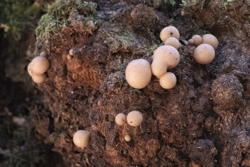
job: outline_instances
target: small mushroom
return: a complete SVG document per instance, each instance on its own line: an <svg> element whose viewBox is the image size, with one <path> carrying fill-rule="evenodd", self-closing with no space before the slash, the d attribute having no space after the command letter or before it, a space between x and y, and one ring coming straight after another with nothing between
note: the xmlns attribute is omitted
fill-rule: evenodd
<svg viewBox="0 0 250 167"><path fill-rule="evenodd" d="M201 44L195 49L194 54L194 58L197 63L202 64L208 64L212 62L215 57L215 51L214 49L211 45L207 44Z"/></svg>
<svg viewBox="0 0 250 167"><path fill-rule="evenodd" d="M153 61L157 59L166 65L168 69L174 68L175 67L179 64L180 60L180 55L177 49L172 46L168 45L164 45L159 47L154 51L153 60Z"/></svg>
<svg viewBox="0 0 250 167"><path fill-rule="evenodd" d="M214 47L215 50L218 46L219 45L219 41L218 40L214 35L210 34L207 34L203 35L202 39L203 37L203 43L205 44L209 44Z"/></svg>
<svg viewBox="0 0 250 167"><path fill-rule="evenodd" d="M165 89L173 89L171 88L175 87L177 80L175 74L171 72L168 72L166 73L160 77L160 86Z"/></svg>
<svg viewBox="0 0 250 167"><path fill-rule="evenodd" d="M131 126L135 127L139 126L142 122L143 120L143 116L141 112L137 111L132 111L128 113L127 118L127 123Z"/></svg>
<svg viewBox="0 0 250 167"><path fill-rule="evenodd" d="M141 89L147 86L151 80L152 74L150 65L148 61L144 59L136 59L132 61L127 65L125 72L125 76L127 81L130 86L134 88Z"/></svg>
<svg viewBox="0 0 250 167"><path fill-rule="evenodd" d="M174 37L170 37L165 41L164 42L165 45L169 45L175 47L177 49L181 47L181 45L179 41L179 40Z"/></svg>
<svg viewBox="0 0 250 167"><path fill-rule="evenodd" d="M32 72L33 73L38 74L42 74L46 72L48 70L49 66L49 62L46 57L42 56L38 56L36 57L31 61L30 65L30 69Z"/></svg>
<svg viewBox="0 0 250 167"><path fill-rule="evenodd" d="M131 136L127 134L127 135L124 136L124 140L127 142L130 142L131 140Z"/></svg>
<svg viewBox="0 0 250 167"><path fill-rule="evenodd" d="M30 62L27 67L28 74L32 77L33 73L31 67L31 62Z"/></svg>
<svg viewBox="0 0 250 167"><path fill-rule="evenodd" d="M78 147L82 149L86 147L88 145L90 136L90 132L86 130L78 130L78 131L74 133L73 138L73 143Z"/></svg>
<svg viewBox="0 0 250 167"><path fill-rule="evenodd" d="M43 83L44 81L45 83L46 77L44 74L32 74L32 76L31 76L34 83L39 84Z"/></svg>
<svg viewBox="0 0 250 167"><path fill-rule="evenodd" d="M69 55L72 56L75 54L75 50L73 48L69 50Z"/></svg>
<svg viewBox="0 0 250 167"><path fill-rule="evenodd" d="M188 42L191 44L197 45L201 44L203 40L201 36L199 35L193 35L192 37Z"/></svg>
<svg viewBox="0 0 250 167"><path fill-rule="evenodd" d="M176 37L174 38L178 39L180 38L180 34L177 28L173 26L168 26L164 28L163 28L160 33L160 38L163 42L165 41L170 37Z"/></svg>
<svg viewBox="0 0 250 167"><path fill-rule="evenodd" d="M44 51L42 51L39 56L44 56L44 57L48 54Z"/></svg>
<svg viewBox="0 0 250 167"><path fill-rule="evenodd" d="M126 121L126 117L125 114L121 113L120 113L116 115L115 119L115 123L120 126L124 125L125 121Z"/></svg>
<svg viewBox="0 0 250 167"><path fill-rule="evenodd" d="M167 65L163 63L163 62L158 59L157 59L153 60L153 61L151 65L151 67L153 75L154 75L158 78L160 78L163 74L167 72Z"/></svg>

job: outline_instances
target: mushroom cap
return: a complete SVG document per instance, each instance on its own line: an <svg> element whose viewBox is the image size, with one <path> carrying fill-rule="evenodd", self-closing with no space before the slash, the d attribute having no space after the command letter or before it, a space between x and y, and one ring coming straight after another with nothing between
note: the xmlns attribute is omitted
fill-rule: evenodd
<svg viewBox="0 0 250 167"><path fill-rule="evenodd" d="M207 34L203 35L202 39L203 37L203 43L205 44L209 44L214 47L215 50L218 46L219 45L219 41L218 40L214 35L210 34Z"/></svg>
<svg viewBox="0 0 250 167"><path fill-rule="evenodd" d="M27 68L28 73L31 77L33 74L31 67L31 62L30 62L27 67Z"/></svg>
<svg viewBox="0 0 250 167"><path fill-rule="evenodd" d="M169 72L165 73L162 77L161 75L160 81L159 81L162 88L167 89L173 89L171 88L175 87L177 80L175 74L171 72Z"/></svg>
<svg viewBox="0 0 250 167"><path fill-rule="evenodd" d="M194 51L194 58L197 63L202 64L208 64L212 62L215 57L215 51L213 47L211 45L207 44L200 44Z"/></svg>
<svg viewBox="0 0 250 167"><path fill-rule="evenodd" d="M44 57L48 54L44 51L43 51L38 55L40 56L44 56Z"/></svg>
<svg viewBox="0 0 250 167"><path fill-rule="evenodd" d="M193 35L192 37L193 43L194 45L198 45L202 43L203 40L201 36L199 35Z"/></svg>
<svg viewBox="0 0 250 167"><path fill-rule="evenodd" d="M188 40L188 44L193 44L194 42L194 40L192 38Z"/></svg>
<svg viewBox="0 0 250 167"><path fill-rule="evenodd" d="M174 37L170 37L164 41L165 46L166 45L169 45L175 47L177 49L181 47L181 45L179 41L179 40Z"/></svg>
<svg viewBox="0 0 250 167"><path fill-rule="evenodd" d="M34 83L38 84L42 84L41 83L45 82L46 78L47 77L43 74L33 74L32 72L32 76L31 76Z"/></svg>
<svg viewBox="0 0 250 167"><path fill-rule="evenodd" d="M75 51L72 47L69 51L69 55L73 56L75 53Z"/></svg>
<svg viewBox="0 0 250 167"><path fill-rule="evenodd" d="M137 111L132 111L128 113L127 118L127 123L131 126L135 127L139 126L142 122L143 120L143 116L141 112Z"/></svg>
<svg viewBox="0 0 250 167"><path fill-rule="evenodd" d="M49 66L49 62L47 58L43 56L38 56L34 58L31 62L31 67L30 67L32 71L32 73L38 74L42 74L46 72L48 70Z"/></svg>
<svg viewBox="0 0 250 167"><path fill-rule="evenodd" d="M131 136L129 135L125 135L124 138L126 142L130 142L131 140Z"/></svg>
<svg viewBox="0 0 250 167"><path fill-rule="evenodd" d="M86 130L78 130L78 131L74 133L73 138L73 143L78 147L82 149L87 146L89 142L90 132Z"/></svg>
<svg viewBox="0 0 250 167"><path fill-rule="evenodd" d="M168 26L164 28L163 28L160 33L160 38L163 42L165 41L170 37L174 37L178 39L180 38L180 34L177 28L173 26Z"/></svg>
<svg viewBox="0 0 250 167"><path fill-rule="evenodd" d="M175 67L179 64L180 60L180 55L177 49L172 46L168 45L165 45L158 47L154 52L153 58L154 60L157 59L167 65L168 69L174 68Z"/></svg>
<svg viewBox="0 0 250 167"><path fill-rule="evenodd" d="M116 115L115 119L115 123L120 126L124 125L125 121L126 121L126 117L125 114L121 113L120 113Z"/></svg>
<svg viewBox="0 0 250 167"><path fill-rule="evenodd" d="M127 81L130 86L134 88L141 89L147 86L149 83L151 79L152 75L151 69L150 65L148 61L144 59L136 59L129 62L129 63L126 68L125 72L125 76Z"/></svg>
<svg viewBox="0 0 250 167"><path fill-rule="evenodd" d="M151 65L151 67L153 75L154 75L158 78L160 78L160 76L161 76L165 73L167 72L167 65L163 63L163 62L158 59L154 59Z"/></svg>

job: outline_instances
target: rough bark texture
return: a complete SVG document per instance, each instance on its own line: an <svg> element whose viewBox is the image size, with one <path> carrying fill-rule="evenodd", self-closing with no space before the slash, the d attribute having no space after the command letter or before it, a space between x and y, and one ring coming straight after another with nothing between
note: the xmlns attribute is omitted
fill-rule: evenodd
<svg viewBox="0 0 250 167"><path fill-rule="evenodd" d="M80 3L76 1L57 1L46 16L50 21L42 20L38 29L37 55L43 51L46 52L51 65L47 74L48 78L46 82L38 86L44 96L43 101L48 110L41 110L35 107L32 113L34 124L41 139L46 143L52 144L53 150L61 154L67 166L94 166L98 167L111 166L164 166L171 167L198 166L209 167L216 166L250 167L250 89L249 20L240 18L250 13L247 2L240 1L233 10L240 12L238 16L232 15L230 7L222 9L211 2L209 4L205 1L186 9L173 12L167 7L157 8L157 1L149 2L136 1L102 0ZM175 73L178 79L177 86L171 90L165 90L160 87L157 79L153 78L151 82L145 89L137 90L130 87L125 80L124 71L128 62L137 58L144 58L150 61L153 50L162 44L158 34L162 28L170 24L176 26L180 30L182 40L190 38L194 34L214 33L218 38L220 43L216 51L216 58L210 65L198 65L192 57L194 46L185 45L179 49L181 56L181 63L171 71ZM121 112L126 114L132 110L138 110L143 112L144 120L141 126L136 128L125 125L119 128L114 121L115 115ZM72 136L77 129L85 129L90 131L91 135L89 146L82 150L75 147L72 142ZM230 31L231 24L225 20L222 25L216 21L223 16L228 16L238 26L237 31ZM131 142L124 142L124 134L129 134L132 138ZM50 23L56 19L56 29ZM189 13L191 8L196 9L196 13ZM210 14L214 14L220 18L215 18ZM54 28L46 32L50 27ZM181 17L180 13L186 14Z"/></svg>

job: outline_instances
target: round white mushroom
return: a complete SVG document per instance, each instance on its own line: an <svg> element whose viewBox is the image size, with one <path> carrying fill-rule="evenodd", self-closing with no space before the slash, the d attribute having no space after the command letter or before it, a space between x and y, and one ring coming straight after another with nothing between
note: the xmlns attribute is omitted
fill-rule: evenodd
<svg viewBox="0 0 250 167"><path fill-rule="evenodd" d="M73 138L73 143L78 147L82 149L86 147L87 147L88 143L89 143L90 133L89 131L85 130L78 130L78 131L74 133Z"/></svg>
<svg viewBox="0 0 250 167"><path fill-rule="evenodd" d="M168 72L166 73L160 77L160 86L165 89L171 89L175 87L177 80L175 74L171 72Z"/></svg>
<svg viewBox="0 0 250 167"><path fill-rule="evenodd" d="M30 68L32 72L33 73L38 74L42 74L46 72L48 70L49 66L49 62L47 58L43 56L38 56L36 57L31 61Z"/></svg>
<svg viewBox="0 0 250 167"><path fill-rule="evenodd" d="M141 112L137 111L132 111L128 113L127 118L127 123L131 126L135 127L139 126L142 122L143 120L143 116Z"/></svg>
<svg viewBox="0 0 250 167"><path fill-rule="evenodd" d="M126 120L126 118L125 114L121 113L120 113L116 115L115 119L115 123L120 126L123 126Z"/></svg>
<svg viewBox="0 0 250 167"><path fill-rule="evenodd" d="M159 47L154 51L153 60L158 59L158 61L159 61L165 64L169 70L170 69L175 67L179 64L180 60L180 55L177 49L172 46L168 45L164 45Z"/></svg>
<svg viewBox="0 0 250 167"><path fill-rule="evenodd" d="M129 63L126 68L125 72L125 76L127 81L130 86L137 89L141 89L146 87L149 83L151 80L152 74L150 65L148 61L144 59L137 59L130 62Z"/></svg>
<svg viewBox="0 0 250 167"><path fill-rule="evenodd" d="M163 42L165 41L170 37L176 37L174 38L178 39L180 38L180 34L177 28L173 26L168 26L164 28L163 28L160 33L160 38Z"/></svg>
<svg viewBox="0 0 250 167"><path fill-rule="evenodd" d="M194 54L194 58L197 63L202 64L208 64L212 62L215 57L215 51L214 49L211 45L207 44L201 44L195 49Z"/></svg>

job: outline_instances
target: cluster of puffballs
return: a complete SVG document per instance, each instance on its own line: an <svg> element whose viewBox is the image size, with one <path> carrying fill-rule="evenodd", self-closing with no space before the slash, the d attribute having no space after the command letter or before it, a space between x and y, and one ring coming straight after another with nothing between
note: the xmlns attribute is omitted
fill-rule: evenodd
<svg viewBox="0 0 250 167"><path fill-rule="evenodd" d="M179 40L180 34L177 28L173 26L168 26L163 29L160 33L160 38L164 43L164 45L157 48L152 56L153 60L151 66L148 61L144 59L140 59L132 60L127 66L125 72L126 80L130 86L137 89L141 89L147 86L151 80L152 74L157 77L162 88L167 89L172 89L176 84L177 80L175 74L167 71L175 67L179 64L180 60L180 55L177 49L181 47ZM206 34L202 36L198 35L194 35L188 42L193 45L197 45L194 51L194 55L193 56L196 62L200 64L208 64L212 62L215 56L215 50L218 46L219 42L215 36L211 34ZM44 82L46 78L45 74L49 67L49 62L45 56L46 55L42 52L39 56L35 57L28 65L28 72L32 79L35 83L39 84ZM119 126L124 126L127 120L127 124L133 127L137 127L140 126L143 120L143 114L139 111L130 111L127 116L123 113L117 114L115 118L115 123ZM83 149L88 146L90 137L90 132L86 130L79 130L74 133L73 138L73 143L79 148ZM124 136L124 140L127 142L131 141L131 136L127 134Z"/></svg>
<svg viewBox="0 0 250 167"><path fill-rule="evenodd" d="M115 119L115 123L119 126L123 126L127 120L127 123L131 126L135 127L140 126L143 120L143 116L141 112L137 111L130 111L127 116L123 113L120 113L116 115ZM79 148L83 149L88 146L90 137L90 132L86 130L79 130L75 132L73 136L73 143ZM127 142L131 141L131 136L128 134L127 133L124 137L124 140Z"/></svg>
<svg viewBox="0 0 250 167"><path fill-rule="evenodd" d="M200 64L208 64L212 62L214 60L215 56L215 49L218 47L219 43L219 42L215 36L211 34L206 34L202 36L198 35L193 35L191 39L189 39L188 43L190 44L197 45L197 46L194 51L194 55L193 56L196 62Z"/></svg>
<svg viewBox="0 0 250 167"><path fill-rule="evenodd" d="M127 116L123 113L121 113L117 114L115 118L115 122L118 126L122 126L125 125L126 120L127 122L127 124L133 127L137 127L140 126L143 120L143 116L141 112L139 111L134 110L134 111L129 112ZM127 142L131 141L131 138L129 134L127 134L124 136L124 140Z"/></svg>
<svg viewBox="0 0 250 167"><path fill-rule="evenodd" d="M165 44L157 48L154 52L152 57L153 59L151 66L147 60L143 59L136 59L129 62L126 68L125 73L125 77L129 85L134 88L139 89L145 88L150 82L152 77L152 74L158 78L161 87L165 89L170 89L174 88L177 82L177 79L174 73L167 71L173 68L179 64L180 60L180 55L177 49L181 48L181 43L179 42L180 34L177 28L173 26L167 26L161 30L160 34L160 38ZM215 56L215 50L218 46L219 42L215 36L211 34L206 34L201 37L200 35L195 35L189 40L189 44L198 45L194 51L194 55L193 56L196 62L200 64L208 64L212 62Z"/></svg>
<svg viewBox="0 0 250 167"><path fill-rule="evenodd" d="M45 55L47 54L44 52L43 51L40 55L32 59L33 60L29 63L27 68L28 72L28 73L31 77L33 81L34 82L38 84L40 84L44 82L45 82L46 78L46 76L45 74L49 68L49 62Z"/></svg>

